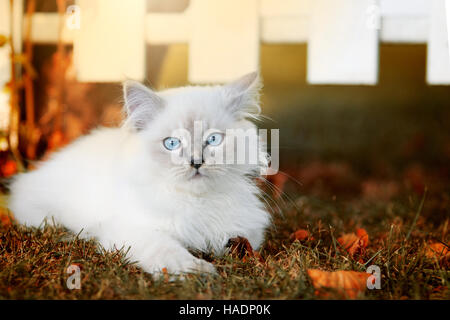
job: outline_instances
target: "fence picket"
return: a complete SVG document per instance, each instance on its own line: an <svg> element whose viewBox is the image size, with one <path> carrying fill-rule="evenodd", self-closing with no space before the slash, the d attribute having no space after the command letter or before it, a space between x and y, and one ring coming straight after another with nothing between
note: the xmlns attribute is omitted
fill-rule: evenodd
<svg viewBox="0 0 450 320"><path fill-rule="evenodd" d="M191 0L192 25L192 33L189 45L189 80L196 83L209 82L225 82L238 77L245 73L257 70L259 62L259 16L257 0Z"/></svg>
<svg viewBox="0 0 450 320"><path fill-rule="evenodd" d="M372 0L315 0L312 8L308 47L307 76L309 83L316 84L376 84L378 75L378 33L376 29L379 17L370 17L367 8L377 3Z"/></svg>
<svg viewBox="0 0 450 320"><path fill-rule="evenodd" d="M430 26L427 53L427 83L437 85L450 84L450 65L449 42L447 33L446 14L445 0L433 0L431 9L430 20Z"/></svg>
<svg viewBox="0 0 450 320"><path fill-rule="evenodd" d="M128 78L139 80L143 80L145 76L145 0L130 0L126 1L120 0L78 0L77 4L81 7L82 17L80 30L75 30L74 45L74 63L79 81L86 82L108 82L121 81Z"/></svg>
<svg viewBox="0 0 450 320"><path fill-rule="evenodd" d="M378 42L428 44L427 79L428 84L450 84L448 46L444 4L446 0L285 0L227 0L191 0L191 4L185 12L175 13L145 13L145 0L132 0L125 2L121 0L76 0L81 7L82 21L80 30L63 30L62 41L74 44L76 70L80 81L120 81L125 78L144 79L144 68L145 44L162 44L185 43L189 46L189 60L188 79L194 83L211 83L227 81L239 75L257 68L259 63L259 49L260 41L267 43L308 43L308 82L315 84L376 84L378 64ZM59 17L54 13L36 13L33 17L32 39L36 43L55 43L58 39ZM380 16L373 20L378 25L375 29L367 28L367 20L378 11ZM0 49L0 65L6 61ZM4 70L0 69L0 79L5 76ZM0 0L3 5L10 0ZM96 7L97 14L90 14Z"/></svg>

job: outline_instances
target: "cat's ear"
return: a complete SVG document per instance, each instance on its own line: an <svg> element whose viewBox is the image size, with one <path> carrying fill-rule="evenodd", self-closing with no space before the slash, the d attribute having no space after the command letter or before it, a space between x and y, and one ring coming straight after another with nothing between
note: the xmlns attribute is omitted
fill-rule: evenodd
<svg viewBox="0 0 450 320"><path fill-rule="evenodd" d="M137 130L141 130L160 112L163 107L164 103L163 99L150 89L136 81L128 80L123 83L124 106L127 117L126 123L128 123Z"/></svg>
<svg viewBox="0 0 450 320"><path fill-rule="evenodd" d="M227 97L227 101L226 103L227 107L236 117L241 119L250 117L251 118L258 118L261 110L259 102L260 92L262 85L261 78L259 72L253 72L243 76L236 80L224 86L225 93Z"/></svg>

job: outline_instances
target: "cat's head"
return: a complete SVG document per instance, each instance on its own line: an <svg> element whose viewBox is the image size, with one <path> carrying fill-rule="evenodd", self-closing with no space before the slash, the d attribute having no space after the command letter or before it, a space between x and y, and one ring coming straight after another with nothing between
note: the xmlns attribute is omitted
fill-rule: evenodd
<svg viewBox="0 0 450 320"><path fill-rule="evenodd" d="M140 155L146 160L140 162L143 170L152 170L157 177L179 188L200 193L221 185L237 183L249 175L259 173L260 168L267 165L267 156L262 150L263 145L257 136L256 127L250 120L257 119L260 113L259 96L261 85L258 73L254 72L226 85L208 86L192 86L177 88L156 92L137 82L128 81L124 85L125 108L127 116L124 126L138 136L142 142Z"/></svg>

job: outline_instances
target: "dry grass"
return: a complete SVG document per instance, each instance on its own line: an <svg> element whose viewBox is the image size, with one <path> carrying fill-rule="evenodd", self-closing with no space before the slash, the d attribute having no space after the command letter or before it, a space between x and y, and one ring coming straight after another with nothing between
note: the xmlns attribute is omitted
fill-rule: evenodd
<svg viewBox="0 0 450 320"><path fill-rule="evenodd" d="M0 298L5 299L291 299L346 298L340 292L330 292L325 296L314 289L306 271L311 268L331 271L338 270L365 271L368 266L373 264L381 267L382 278L380 290L367 290L357 297L364 299L450 299L449 258L429 255L429 244L435 242L448 243L449 197L447 193L439 193L431 189L426 198L408 189L402 190L390 199L374 200L366 194L329 197L325 194L296 196L291 192L276 201L282 212L274 212L274 226L268 231L266 243L260 251L262 259L250 258L243 260L231 255L220 258L211 258L218 271L218 275L190 275L184 280L168 281L167 277L153 279L125 258L125 249L113 252L101 250L93 240L89 241L81 240L69 234L62 228L48 225L42 230L28 229L14 224L0 227ZM365 228L369 235L369 245L364 251L352 257L336 240L341 234L354 232L357 227ZM66 269L73 263L81 267L81 290L69 290L66 286ZM292 242L289 235L299 228L308 229L314 239Z"/></svg>

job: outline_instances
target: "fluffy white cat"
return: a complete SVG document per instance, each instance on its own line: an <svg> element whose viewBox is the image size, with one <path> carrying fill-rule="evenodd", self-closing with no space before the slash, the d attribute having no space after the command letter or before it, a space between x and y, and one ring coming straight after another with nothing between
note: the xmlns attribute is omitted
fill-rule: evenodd
<svg viewBox="0 0 450 320"><path fill-rule="evenodd" d="M225 148L232 138L227 136L226 129L256 129L251 120L259 115L259 99L260 81L257 73L251 73L229 84L222 86L191 86L166 90L157 93L136 82L124 83L124 95L127 118L121 128L101 128L79 139L55 154L33 171L18 175L11 185L10 207L19 223L36 227L42 225L43 220L50 217L75 233L81 232L86 237L95 237L106 248L130 247L130 258L138 263L147 273L158 273L165 267L169 273L177 274L189 272L214 272L216 268L210 263L193 256L187 249L194 249L219 255L223 253L229 238L240 236L248 239L253 248L259 248L264 239L264 232L271 219L260 198L260 192L253 179L267 163L267 155L261 151L257 164L221 164L205 162L203 153ZM190 144L185 134L193 134L195 122L200 123L203 131L200 138ZM180 164L172 162L174 153L188 161ZM182 128L180 137L173 133Z"/></svg>

